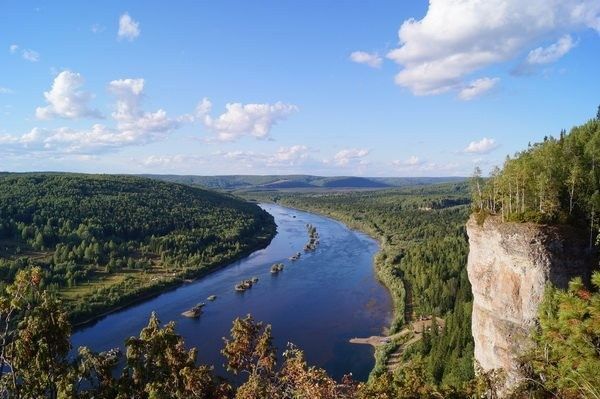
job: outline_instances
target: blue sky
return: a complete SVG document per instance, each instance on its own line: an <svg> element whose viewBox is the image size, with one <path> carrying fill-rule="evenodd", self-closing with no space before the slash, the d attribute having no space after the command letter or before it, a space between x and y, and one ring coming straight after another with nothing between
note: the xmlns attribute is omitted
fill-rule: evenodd
<svg viewBox="0 0 600 399"><path fill-rule="evenodd" d="M521 0L348 1L106 1L98 2L2 0L0 4L0 170L15 171L48 170L114 173L245 174L305 173L327 175L414 176L469 175L477 164L486 170L532 142L593 117L600 102L600 0Z"/></svg>

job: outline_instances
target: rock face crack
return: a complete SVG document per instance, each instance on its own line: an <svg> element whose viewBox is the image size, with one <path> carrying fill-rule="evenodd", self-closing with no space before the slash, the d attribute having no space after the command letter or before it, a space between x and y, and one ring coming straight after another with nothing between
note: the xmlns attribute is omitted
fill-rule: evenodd
<svg viewBox="0 0 600 399"><path fill-rule="evenodd" d="M573 277L582 276L586 281L597 263L596 255L588 252L587 232L568 226L548 226L529 223L504 223L497 217L487 217L483 225L478 225L474 217L467 222L467 232L469 239L468 273L474 299L472 319L472 330L475 346L475 359L483 370L502 369L506 370L506 392L520 380L517 358L531 343L529 336L537 321L537 312L547 284L551 283L560 288L565 288Z"/></svg>

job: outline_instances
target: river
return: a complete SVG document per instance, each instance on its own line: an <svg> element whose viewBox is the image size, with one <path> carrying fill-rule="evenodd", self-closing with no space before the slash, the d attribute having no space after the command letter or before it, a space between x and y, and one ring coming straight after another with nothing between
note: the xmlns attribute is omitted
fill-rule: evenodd
<svg viewBox="0 0 600 399"><path fill-rule="evenodd" d="M289 341L304 350L308 363L326 369L335 379L351 372L356 380L365 380L374 364L373 347L349 344L349 338L379 335L384 327L389 325L392 315L392 304L388 291L377 281L373 265L373 258L378 249L378 243L362 233L351 230L341 223L322 216L270 204L260 204L264 209L274 216L279 231L268 247L196 281L164 293L147 301L106 316L94 324L74 333L72 339L74 349L84 344L97 352L122 346L125 339L138 333L147 323L150 313L155 310L162 322L175 321L177 330L184 338L187 345L197 347L201 363L214 364L217 374L226 375L223 368L224 358L219 354L223 344L222 337L228 336L232 320L250 313L256 319L272 325L275 345L282 352ZM320 236L320 244L314 252L305 253L301 250L308 240L307 223L315 226ZM181 313L199 302L206 302L203 314L197 319L184 318ZM254 276L260 281L244 293L234 292L234 284ZM286 269L277 275L270 274L271 264L283 261ZM303 252L301 259L293 263L287 259L298 251ZM218 295L214 303L205 300L210 295Z"/></svg>

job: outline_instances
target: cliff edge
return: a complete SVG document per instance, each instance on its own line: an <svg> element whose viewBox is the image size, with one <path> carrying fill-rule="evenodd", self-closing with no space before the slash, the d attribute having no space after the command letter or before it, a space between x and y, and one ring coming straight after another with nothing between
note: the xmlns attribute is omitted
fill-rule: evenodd
<svg viewBox="0 0 600 399"><path fill-rule="evenodd" d="M473 215L467 223L467 232L469 239L468 274L474 298L472 318L472 330L475 346L475 359L484 370L502 369L506 371L506 389L518 383L519 377L517 357L530 345L529 335L537 320L538 307L543 298L546 285L551 283L560 288L565 288L572 277L583 276L586 280L594 268L596 258L589 253L586 232L567 226L547 226L530 223L502 223L499 217L487 217L483 225L479 225Z"/></svg>

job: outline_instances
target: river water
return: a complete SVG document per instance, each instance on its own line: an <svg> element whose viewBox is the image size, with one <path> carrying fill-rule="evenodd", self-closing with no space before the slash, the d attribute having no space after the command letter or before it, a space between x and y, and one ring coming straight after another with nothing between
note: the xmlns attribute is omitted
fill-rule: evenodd
<svg viewBox="0 0 600 399"><path fill-rule="evenodd" d="M321 366L336 378L351 372L356 380L365 380L374 364L373 349L369 346L349 344L348 340L353 337L366 337L380 334L385 326L389 325L392 315L392 303L388 292L376 279L373 267L373 258L378 249L378 243L364 234L348 229L344 224L322 216L270 204L260 204L264 209L274 216L279 231L268 247L198 280L139 304L109 315L90 326L76 332L72 338L73 348L84 345L97 352L122 346L125 339L138 333L147 323L150 313L155 310L162 322L175 321L177 330L185 339L186 345L198 347L200 362L214 365L217 373L225 375L223 367L224 359L220 354L223 343L222 337L228 336L232 320L250 313L256 319L272 325L275 345L282 352L289 341L304 350L308 363ZM314 252L304 254L302 250L308 239L306 223L315 225L320 237L320 244ZM203 314L197 319L186 318L180 314L199 302L206 302ZM260 281L244 293L234 292L234 284L255 276ZM285 270L275 276L270 273L270 265L277 262L285 263ZM301 259L293 263L287 259L298 251L302 252ZM218 296L214 302L207 302L206 298L213 294Z"/></svg>

